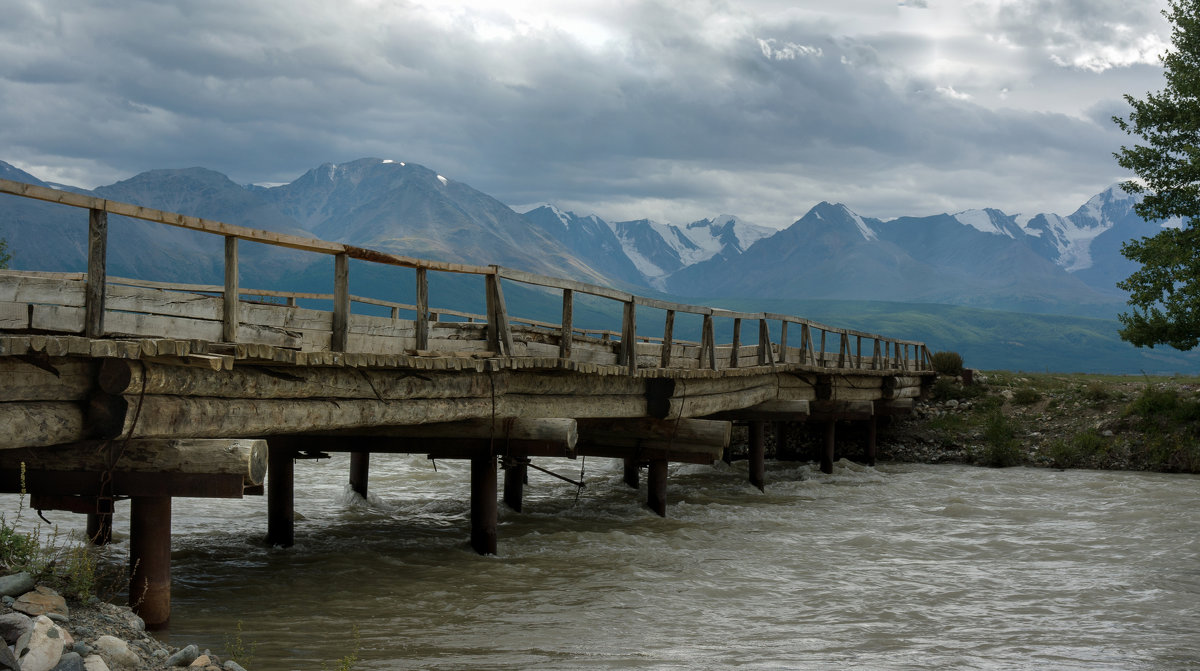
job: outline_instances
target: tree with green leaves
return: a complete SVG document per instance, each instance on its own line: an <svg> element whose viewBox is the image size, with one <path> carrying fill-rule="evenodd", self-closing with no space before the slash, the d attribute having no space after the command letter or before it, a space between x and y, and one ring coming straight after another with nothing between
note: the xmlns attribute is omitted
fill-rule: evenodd
<svg viewBox="0 0 1200 671"><path fill-rule="evenodd" d="M1139 347L1166 344L1185 351L1194 348L1200 340L1200 231L1197 226L1200 215L1200 0L1173 0L1164 14L1172 24L1172 48L1160 58L1165 70L1166 87L1158 93L1147 93L1144 100L1125 95L1132 109L1127 118L1112 117L1119 128L1142 142L1114 153L1120 166L1133 171L1139 179L1122 183L1124 190L1145 195L1135 209L1138 215L1149 221L1182 218L1181 228L1165 228L1158 234L1125 243L1121 253L1142 267L1117 285L1130 293L1131 312L1118 316L1122 323L1121 338Z"/></svg>

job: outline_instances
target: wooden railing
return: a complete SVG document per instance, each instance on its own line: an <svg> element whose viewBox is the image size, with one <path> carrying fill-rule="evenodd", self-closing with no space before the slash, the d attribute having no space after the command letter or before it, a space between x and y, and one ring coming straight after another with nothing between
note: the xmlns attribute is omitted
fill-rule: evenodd
<svg viewBox="0 0 1200 671"><path fill-rule="evenodd" d="M85 280L83 335L94 338L104 336L106 283L215 294L223 297L222 341L237 341L241 296L283 299L291 307L300 299L332 301L331 351L347 351L352 302L388 308L394 320L401 310L414 313L416 350L428 349L431 325L445 315L486 324L487 350L504 357L514 354L513 323L557 333L559 359L570 359L576 338L598 337L619 343L616 360L632 374L638 369L637 341L661 343L660 368L677 367L673 357L674 345L698 346L697 367L719 370L714 322L732 320L732 339L727 367L799 363L820 368L931 371L931 355L923 343L830 326L798 317L769 313L748 313L670 302L567 279L555 278L493 265L483 266L432 261L343 244L249 228L8 180L0 180L0 192L89 210L87 272L77 277ZM107 270L108 214L119 215L224 237L224 281L222 285L184 285L109 277ZM240 240L334 256L334 293L320 294L248 289L239 285L238 254ZM414 269L416 274L415 303L409 304L350 295L349 284L349 259ZM485 280L486 314L430 308L428 297L428 271L482 276ZM562 291L562 317L559 324L509 317L503 294L503 281ZM575 293L622 303L622 323L620 332L580 328L573 324ZM662 337L638 336L638 307L665 310ZM680 313L702 317L700 342L676 340L674 336L675 317ZM743 360L742 322L758 322L758 334L752 362ZM788 353L789 326L799 326L799 346L795 362ZM779 343L771 343L772 323L778 322ZM868 342L869 354L863 354L863 342Z"/></svg>

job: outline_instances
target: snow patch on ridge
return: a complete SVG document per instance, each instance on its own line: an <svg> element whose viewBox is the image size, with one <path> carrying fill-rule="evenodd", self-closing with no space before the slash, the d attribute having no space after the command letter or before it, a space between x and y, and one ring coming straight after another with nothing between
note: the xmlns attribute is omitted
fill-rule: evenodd
<svg viewBox="0 0 1200 671"><path fill-rule="evenodd" d="M973 209L960 212L952 216L958 221L963 224L985 233L1000 235L1012 238L1015 237L1012 232L997 225L988 211L984 210Z"/></svg>

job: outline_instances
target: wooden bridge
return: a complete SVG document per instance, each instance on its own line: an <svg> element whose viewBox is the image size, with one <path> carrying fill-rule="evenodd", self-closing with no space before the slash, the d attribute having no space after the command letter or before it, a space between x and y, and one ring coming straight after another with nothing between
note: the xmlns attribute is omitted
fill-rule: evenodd
<svg viewBox="0 0 1200 671"><path fill-rule="evenodd" d="M820 422L826 427L822 469L831 472L839 421L866 422L869 460L873 460L876 417L906 412L932 379L929 351L920 343L834 327L788 315L736 312L643 297L605 287L507 269L428 261L340 244L236 226L0 179L1 208L20 196L86 210L87 273L0 270L0 491L29 493L32 507L85 513L95 542L108 540L115 501L130 499L131 593L149 627L167 625L170 603L170 514L172 497L239 497L266 489L268 543L293 544L293 461L340 450L351 454L350 484L366 495L370 453L416 453L471 461L470 543L479 553L495 553L499 465L504 469L504 501L519 512L526 470L532 458L593 456L624 459L626 481L636 488L641 468L648 468L647 504L665 516L668 462L713 463L728 449L732 422L749 423L750 480L763 488L764 435L771 424L781 433L790 421ZM106 265L110 213L224 237L223 285L175 284L109 276ZM249 289L239 284L239 244L243 240L335 257L331 294ZM351 259L412 269L416 289L410 303L353 295L349 273ZM439 273L480 276L486 315L429 305L429 276ZM504 288L528 286L563 305L559 324L520 318L506 308ZM587 296L620 306L620 331L575 326L575 300ZM675 338L676 317L700 321L698 341ZM717 344L718 324L732 341Z"/></svg>

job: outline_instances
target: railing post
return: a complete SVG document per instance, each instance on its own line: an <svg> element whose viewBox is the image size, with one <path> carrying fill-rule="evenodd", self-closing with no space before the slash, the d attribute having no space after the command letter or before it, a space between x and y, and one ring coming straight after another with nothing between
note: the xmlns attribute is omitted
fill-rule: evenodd
<svg viewBox="0 0 1200 671"><path fill-rule="evenodd" d="M770 340L769 326L765 318L759 320L759 330L758 363L759 366L774 365L774 357Z"/></svg>
<svg viewBox="0 0 1200 671"><path fill-rule="evenodd" d="M501 285L498 266L491 266L492 272L485 276L487 313L488 320L487 331L489 350L496 352L502 356L511 356L513 349L513 343L512 334L508 324L506 308Z"/></svg>
<svg viewBox="0 0 1200 671"><path fill-rule="evenodd" d="M659 367L668 368L670 364L673 345L673 328L675 317L675 310L667 310L665 320L663 341Z"/></svg>
<svg viewBox="0 0 1200 671"><path fill-rule="evenodd" d="M699 355L701 368L707 367L712 370L717 370L717 363L715 349L715 340L713 320L711 314L705 314L703 317L701 343Z"/></svg>
<svg viewBox="0 0 1200 671"><path fill-rule="evenodd" d="M849 355L849 335L845 333L841 333L839 341L839 351L837 367L842 368L846 367L847 359Z"/></svg>
<svg viewBox="0 0 1200 671"><path fill-rule="evenodd" d="M622 327L620 363L626 365L630 375L636 374L637 366L636 343L636 304L631 300L624 303Z"/></svg>
<svg viewBox="0 0 1200 671"><path fill-rule="evenodd" d="M862 336L858 335L856 338L856 346L855 363L854 368L858 369L862 369Z"/></svg>
<svg viewBox="0 0 1200 671"><path fill-rule="evenodd" d="M350 304L349 295L348 262L350 257L345 253L335 254L335 280L331 343L331 351L343 352L347 350L348 340Z"/></svg>
<svg viewBox="0 0 1200 671"><path fill-rule="evenodd" d="M415 269L416 275L416 350L427 350L429 346L429 322L428 299L428 277L426 268L420 267Z"/></svg>
<svg viewBox="0 0 1200 671"><path fill-rule="evenodd" d="M801 324L801 343L800 347L801 351L800 357L801 357L800 363L803 364L809 362L815 363L815 357L813 354L813 346L811 334L811 327L807 324Z"/></svg>
<svg viewBox="0 0 1200 671"><path fill-rule="evenodd" d="M820 358L818 364L821 368L826 366L826 337L827 333L823 328L821 331L821 337Z"/></svg>
<svg viewBox="0 0 1200 671"><path fill-rule="evenodd" d="M733 331L729 364L729 368L737 368L738 364L740 345L741 318L734 318L733 323Z"/></svg>
<svg viewBox="0 0 1200 671"><path fill-rule="evenodd" d="M881 370L883 364L880 346L880 340L877 338L874 339L874 347L871 366L872 370Z"/></svg>
<svg viewBox="0 0 1200 671"><path fill-rule="evenodd" d="M781 335L779 352L778 363L787 363L787 340L788 322L785 320L781 320Z"/></svg>
<svg viewBox="0 0 1200 671"><path fill-rule="evenodd" d="M562 306L561 327L559 349L559 358L565 360L570 359L572 350L573 332L573 289L562 289Z"/></svg>
<svg viewBox="0 0 1200 671"><path fill-rule="evenodd" d="M90 338L98 338L104 335L104 322L106 274L107 218L107 211L103 209L89 209L87 282L85 292L85 316L84 335Z"/></svg>
<svg viewBox="0 0 1200 671"><path fill-rule="evenodd" d="M236 342L239 322L238 312L239 296L238 239L232 236L225 236L223 311L222 338L224 342Z"/></svg>

